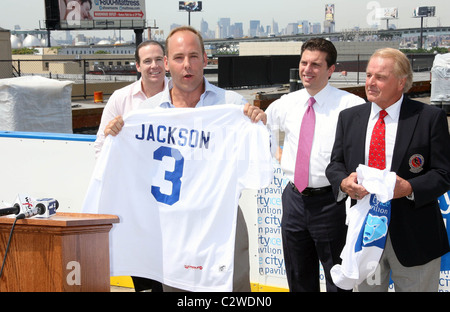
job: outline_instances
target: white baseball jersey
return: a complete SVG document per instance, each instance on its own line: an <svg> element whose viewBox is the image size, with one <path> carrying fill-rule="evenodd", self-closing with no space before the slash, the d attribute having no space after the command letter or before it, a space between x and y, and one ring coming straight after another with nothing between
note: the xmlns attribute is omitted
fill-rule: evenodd
<svg viewBox="0 0 450 312"><path fill-rule="evenodd" d="M273 177L268 130L262 123L254 124L243 113L243 106L229 104L200 108L135 110L124 118L125 124L119 135L115 137L108 136L97 163L85 201L83 212L119 215L120 222L111 229L111 276L139 276L157 280L167 285L191 291L232 291L232 283L236 218L240 192L245 188L257 189L268 186Z"/></svg>

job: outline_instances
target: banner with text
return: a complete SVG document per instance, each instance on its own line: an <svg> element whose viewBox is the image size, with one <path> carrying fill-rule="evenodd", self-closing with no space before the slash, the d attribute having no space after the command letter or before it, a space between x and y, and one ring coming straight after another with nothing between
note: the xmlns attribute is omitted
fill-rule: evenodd
<svg viewBox="0 0 450 312"><path fill-rule="evenodd" d="M59 0L60 18L60 27L63 29L114 29L129 28L133 29L145 27L145 0L91 0L87 1L81 0Z"/></svg>

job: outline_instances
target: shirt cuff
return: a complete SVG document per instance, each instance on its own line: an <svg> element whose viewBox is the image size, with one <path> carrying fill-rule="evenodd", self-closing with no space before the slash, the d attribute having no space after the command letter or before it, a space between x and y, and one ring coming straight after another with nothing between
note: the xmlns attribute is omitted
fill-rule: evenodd
<svg viewBox="0 0 450 312"><path fill-rule="evenodd" d="M339 202L346 198L348 195L348 194L342 191L340 187L339 190L337 198L337 200L335 201Z"/></svg>
<svg viewBox="0 0 450 312"><path fill-rule="evenodd" d="M414 199L414 192L410 193L412 194L406 196L407 199L413 201L414 201L415 197Z"/></svg>

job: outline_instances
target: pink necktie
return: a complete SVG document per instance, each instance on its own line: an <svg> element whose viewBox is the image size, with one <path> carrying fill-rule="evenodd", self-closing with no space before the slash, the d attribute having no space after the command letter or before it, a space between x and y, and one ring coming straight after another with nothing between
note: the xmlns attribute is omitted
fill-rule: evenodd
<svg viewBox="0 0 450 312"><path fill-rule="evenodd" d="M294 183L300 193L308 186L309 176L309 166L310 156L314 133L315 123L315 113L313 108L313 104L317 101L312 97L308 101L308 107L303 117L300 131L298 149L295 169L294 178Z"/></svg>
<svg viewBox="0 0 450 312"><path fill-rule="evenodd" d="M384 118L387 114L386 110L382 110L379 114L379 118L375 125L372 133L369 151L369 167L374 167L382 170L386 168L385 151L385 125Z"/></svg>

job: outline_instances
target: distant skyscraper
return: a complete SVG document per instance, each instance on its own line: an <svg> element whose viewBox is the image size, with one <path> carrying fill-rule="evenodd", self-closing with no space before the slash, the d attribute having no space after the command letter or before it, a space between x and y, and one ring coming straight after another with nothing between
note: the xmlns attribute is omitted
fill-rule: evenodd
<svg viewBox="0 0 450 312"><path fill-rule="evenodd" d="M305 34L309 34L310 32L309 22L306 20L302 20L304 21L300 21L299 24L298 29L299 27L299 33Z"/></svg>
<svg viewBox="0 0 450 312"><path fill-rule="evenodd" d="M321 24L319 23L314 23L313 25L312 23L312 28L311 32L314 34L320 34L321 32Z"/></svg>
<svg viewBox="0 0 450 312"><path fill-rule="evenodd" d="M277 35L279 34L279 28L278 23L273 20L272 21L272 25L271 30L272 34Z"/></svg>
<svg viewBox="0 0 450 312"><path fill-rule="evenodd" d="M182 26L179 24L174 24L176 23L170 25L170 30L172 30L176 28Z"/></svg>
<svg viewBox="0 0 450 312"><path fill-rule="evenodd" d="M218 22L219 28L219 38L225 38L229 37L230 27L230 18L220 18Z"/></svg>
<svg viewBox="0 0 450 312"><path fill-rule="evenodd" d="M209 31L208 23L202 18L200 26L200 31L203 37L208 38L208 29Z"/></svg>
<svg viewBox="0 0 450 312"><path fill-rule="evenodd" d="M259 33L260 25L260 21L258 20L250 20L249 37L253 37L258 35Z"/></svg>
<svg viewBox="0 0 450 312"><path fill-rule="evenodd" d="M66 42L70 42L71 43L73 39L72 40L72 36L70 32L71 31L66 30L65 33L65 40Z"/></svg>
<svg viewBox="0 0 450 312"><path fill-rule="evenodd" d="M241 38L244 36L243 29L243 23L239 22L230 26L230 31L229 35L232 37L237 38Z"/></svg>
<svg viewBox="0 0 450 312"><path fill-rule="evenodd" d="M286 35L294 35L298 34L298 28L299 30L298 23L289 23L286 28Z"/></svg>
<svg viewBox="0 0 450 312"><path fill-rule="evenodd" d="M334 33L335 31L335 22L333 21L334 22L328 21L324 21L324 32L327 33Z"/></svg>

